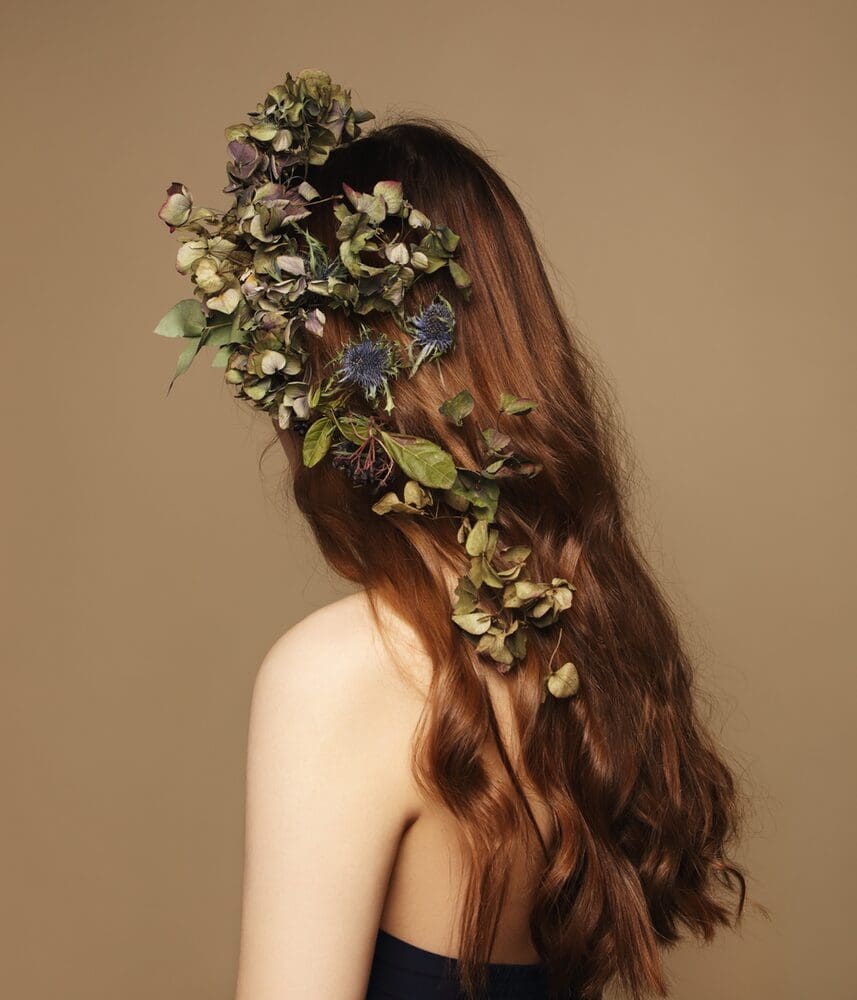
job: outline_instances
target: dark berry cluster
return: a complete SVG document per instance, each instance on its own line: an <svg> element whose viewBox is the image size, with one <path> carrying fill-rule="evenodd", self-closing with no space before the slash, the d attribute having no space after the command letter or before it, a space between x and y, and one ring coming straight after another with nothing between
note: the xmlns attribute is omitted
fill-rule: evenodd
<svg viewBox="0 0 857 1000"><path fill-rule="evenodd" d="M371 459L362 449L353 448L349 450L340 447L332 454L332 463L334 467L340 469L348 475L354 485L371 486L377 487L388 478L391 471L391 462L388 456L380 450L376 450Z"/></svg>
<svg viewBox="0 0 857 1000"><path fill-rule="evenodd" d="M290 426L295 432L301 436L305 435L312 421L305 419L293 419Z"/></svg>

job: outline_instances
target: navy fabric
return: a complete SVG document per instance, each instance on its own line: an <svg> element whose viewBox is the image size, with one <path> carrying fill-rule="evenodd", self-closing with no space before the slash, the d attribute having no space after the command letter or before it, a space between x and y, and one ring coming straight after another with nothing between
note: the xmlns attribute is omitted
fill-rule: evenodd
<svg viewBox="0 0 857 1000"><path fill-rule="evenodd" d="M456 982L457 960L418 947L379 929L367 993L364 1000L463 1000ZM491 963L488 968L489 989L484 1000L548 1000L547 977L542 965Z"/></svg>

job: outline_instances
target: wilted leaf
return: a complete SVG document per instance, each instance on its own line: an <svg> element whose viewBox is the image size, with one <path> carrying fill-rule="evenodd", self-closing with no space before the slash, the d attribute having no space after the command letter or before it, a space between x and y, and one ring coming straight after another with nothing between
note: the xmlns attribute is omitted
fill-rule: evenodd
<svg viewBox="0 0 857 1000"><path fill-rule="evenodd" d="M431 502L431 495L427 492L414 480L408 480L404 488L403 495L404 499L400 500L397 494L393 491L386 493L372 506L372 510L379 515L395 512L419 515L425 513L425 509Z"/></svg>

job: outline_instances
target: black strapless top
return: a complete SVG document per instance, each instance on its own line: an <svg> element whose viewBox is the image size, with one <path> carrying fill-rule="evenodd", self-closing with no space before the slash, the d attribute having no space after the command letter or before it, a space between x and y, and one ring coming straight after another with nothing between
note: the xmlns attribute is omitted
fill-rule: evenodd
<svg viewBox="0 0 857 1000"><path fill-rule="evenodd" d="M457 959L423 949L379 929L365 1000L463 1000L457 985ZM543 966L538 964L517 964L491 963L488 967L489 988L484 1000L548 1000L547 976Z"/></svg>

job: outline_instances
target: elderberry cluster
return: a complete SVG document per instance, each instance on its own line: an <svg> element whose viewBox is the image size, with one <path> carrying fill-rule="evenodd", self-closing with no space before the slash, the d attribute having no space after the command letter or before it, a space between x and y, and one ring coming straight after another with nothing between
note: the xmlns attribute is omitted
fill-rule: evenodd
<svg viewBox="0 0 857 1000"><path fill-rule="evenodd" d="M347 474L354 485L372 486L377 488L390 473L390 461L386 454L379 450L373 461L369 462L364 455L358 454L358 449L354 447L347 449L340 447L333 452L332 459L333 466L341 470Z"/></svg>

